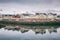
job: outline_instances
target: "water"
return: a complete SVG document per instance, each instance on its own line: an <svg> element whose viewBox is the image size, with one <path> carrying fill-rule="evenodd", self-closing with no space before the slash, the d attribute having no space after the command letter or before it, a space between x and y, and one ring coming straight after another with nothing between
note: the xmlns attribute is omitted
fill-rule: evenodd
<svg viewBox="0 0 60 40"><path fill-rule="evenodd" d="M0 40L60 40L60 27L56 26L58 27L56 27L51 26L53 27L46 26L48 27L44 26L38 26L40 27L36 26L37 27L33 26L35 27L27 26L9 26L11 25L4 27L0 29Z"/></svg>

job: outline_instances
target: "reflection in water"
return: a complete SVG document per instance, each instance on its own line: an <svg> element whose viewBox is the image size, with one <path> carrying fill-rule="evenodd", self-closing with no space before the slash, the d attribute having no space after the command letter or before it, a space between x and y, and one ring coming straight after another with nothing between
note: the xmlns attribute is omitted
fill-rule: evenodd
<svg viewBox="0 0 60 40"><path fill-rule="evenodd" d="M14 26L8 25L7 27L7 25L1 29L0 30L0 37L1 37L0 40L2 39L2 40L6 39L7 40L7 39L16 40L60 40L59 36L60 38L59 34L60 36L60 31L59 33L60 30L58 26ZM2 35L3 36L1 36L1 35Z"/></svg>
<svg viewBox="0 0 60 40"><path fill-rule="evenodd" d="M46 33L46 29L48 29L49 33L55 32L56 34L57 30L58 27L54 27L50 26L51 27L47 26L13 26L9 25L9 26L4 27L4 29L13 30L14 32L14 30L22 32L20 33L25 33L31 30L34 32L36 33L34 34L40 34L38 33L42 34L45 34Z"/></svg>

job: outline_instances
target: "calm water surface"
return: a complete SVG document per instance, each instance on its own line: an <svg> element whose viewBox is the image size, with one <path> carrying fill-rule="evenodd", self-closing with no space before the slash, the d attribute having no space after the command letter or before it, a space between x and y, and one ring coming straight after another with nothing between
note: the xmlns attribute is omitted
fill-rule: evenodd
<svg viewBox="0 0 60 40"><path fill-rule="evenodd" d="M45 28L41 27L27 27L29 26L24 27L14 26L7 26L5 27L0 29L0 40L60 40L60 27L55 27L57 28L51 27L43 27ZM14 28L15 27L17 28Z"/></svg>

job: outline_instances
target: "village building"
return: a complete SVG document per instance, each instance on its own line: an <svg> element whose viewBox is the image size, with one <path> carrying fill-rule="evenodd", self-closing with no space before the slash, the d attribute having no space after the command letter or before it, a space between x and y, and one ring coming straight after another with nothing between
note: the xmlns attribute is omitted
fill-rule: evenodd
<svg viewBox="0 0 60 40"><path fill-rule="evenodd" d="M22 14L12 15L8 14L0 15L0 22L1 20L8 21L6 20L10 21L14 21L25 22L45 22L56 21L57 19L60 20L59 16L56 15L58 14L48 13L36 13L35 15L33 14L28 13L24 13Z"/></svg>

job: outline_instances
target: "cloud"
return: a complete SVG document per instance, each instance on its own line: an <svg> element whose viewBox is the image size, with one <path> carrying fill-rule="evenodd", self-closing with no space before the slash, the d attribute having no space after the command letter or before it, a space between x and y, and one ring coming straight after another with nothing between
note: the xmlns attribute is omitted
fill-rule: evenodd
<svg viewBox="0 0 60 40"><path fill-rule="evenodd" d="M0 3L6 3L11 2L22 3L27 3L32 4L30 3L37 4L45 4L49 3L47 4L56 3L60 3L60 0L0 0Z"/></svg>
<svg viewBox="0 0 60 40"><path fill-rule="evenodd" d="M55 10L60 10L60 0L0 0L0 8L5 9L11 11L15 11L13 10L20 11L25 11L23 12L28 11L41 11L42 9L42 11L50 9ZM6 12L5 11L5 13L6 13Z"/></svg>
<svg viewBox="0 0 60 40"><path fill-rule="evenodd" d="M53 5L60 6L60 0L0 0L0 3L13 3L22 4L26 5L24 4L31 5Z"/></svg>

